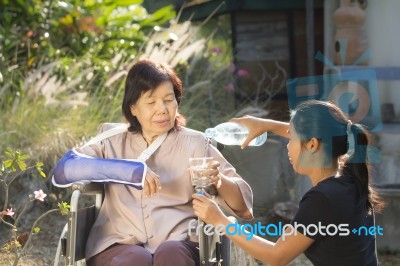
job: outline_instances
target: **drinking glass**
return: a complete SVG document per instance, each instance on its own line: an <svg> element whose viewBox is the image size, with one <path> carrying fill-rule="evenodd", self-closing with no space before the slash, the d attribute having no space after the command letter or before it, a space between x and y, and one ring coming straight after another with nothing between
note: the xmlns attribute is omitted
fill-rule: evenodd
<svg viewBox="0 0 400 266"><path fill-rule="evenodd" d="M213 160L213 157L198 157L196 158L189 158L189 164L190 168L191 180L193 186L196 187L196 191L199 188L204 188L210 186L210 180L211 176L209 172L208 164Z"/></svg>

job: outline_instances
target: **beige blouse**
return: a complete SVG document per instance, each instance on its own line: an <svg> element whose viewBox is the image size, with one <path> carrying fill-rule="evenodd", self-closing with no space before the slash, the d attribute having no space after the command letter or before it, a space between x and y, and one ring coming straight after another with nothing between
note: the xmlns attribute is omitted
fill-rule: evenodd
<svg viewBox="0 0 400 266"><path fill-rule="evenodd" d="M192 202L193 187L188 169L190 157L212 157L220 162L220 172L226 176L233 178L238 185L248 210L242 213L236 213L227 206L223 199L216 197L216 201L229 212L245 219L251 219L253 201L251 188L236 172L216 148L210 145L203 133L186 128L170 132L165 140L159 148L146 162L149 168L160 176L161 188L154 197L147 197L144 192L127 185L109 183L105 185L105 198L98 217L89 235L86 248L86 259L90 258L115 243L128 244L140 244L153 253L162 242L169 240L188 240L188 224L190 220L197 219L192 208ZM104 158L137 159L142 151L148 147L141 134L126 132L107 139L96 144L77 149L77 151L93 157ZM117 124L103 124L101 131L109 130Z"/></svg>

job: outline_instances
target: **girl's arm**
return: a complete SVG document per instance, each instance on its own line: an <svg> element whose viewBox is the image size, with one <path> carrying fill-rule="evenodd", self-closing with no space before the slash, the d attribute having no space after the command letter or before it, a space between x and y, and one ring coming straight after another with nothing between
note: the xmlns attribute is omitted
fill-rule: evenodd
<svg viewBox="0 0 400 266"><path fill-rule="evenodd" d="M246 116L239 118L234 118L229 121L233 122L238 123L246 126L249 130L249 135L242 145L242 149L243 148L247 147L250 142L256 137L268 131L273 132L277 134L286 138L289 138L288 130L289 128L289 122L283 122L270 119L266 119L258 118L246 115Z"/></svg>
<svg viewBox="0 0 400 266"><path fill-rule="evenodd" d="M226 234L228 238L229 238L237 244L250 255L262 261L271 265L285 265L302 253L314 242L314 240L301 234L302 233L296 232L295 234L290 232L292 228L288 228L285 232L285 237L280 237L276 243L267 240L257 236L254 236L250 239L248 234ZM215 203L206 197L194 193L193 198L194 213L201 219L207 223L216 226L222 224L225 228L232 223L221 211Z"/></svg>

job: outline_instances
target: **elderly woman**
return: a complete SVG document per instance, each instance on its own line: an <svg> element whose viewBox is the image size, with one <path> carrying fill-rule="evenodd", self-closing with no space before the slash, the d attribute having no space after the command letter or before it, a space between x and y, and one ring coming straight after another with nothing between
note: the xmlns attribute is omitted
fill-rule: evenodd
<svg viewBox="0 0 400 266"><path fill-rule="evenodd" d="M115 183L106 183L104 202L87 242L86 255L88 265L136 265L140 266L153 265L198 265L198 243L190 241L188 235L188 225L191 220L196 218L192 206L192 197L193 189L189 172L189 157L213 157L214 161L210 170L212 177L210 182L216 185L218 192L215 201L231 213L245 219L252 219L252 193L250 187L235 171L218 150L211 145L203 133L183 127L178 111L178 107L182 98L182 83L173 70L167 65L150 60L141 60L130 69L126 81L125 91L122 107L123 113L130 125L127 131L110 137L97 143L76 149L76 151L86 156L107 159L137 159L141 153L159 137L165 135L166 137L156 151L146 161L147 168L143 191L128 185ZM105 124L100 131L104 132L119 124Z"/></svg>

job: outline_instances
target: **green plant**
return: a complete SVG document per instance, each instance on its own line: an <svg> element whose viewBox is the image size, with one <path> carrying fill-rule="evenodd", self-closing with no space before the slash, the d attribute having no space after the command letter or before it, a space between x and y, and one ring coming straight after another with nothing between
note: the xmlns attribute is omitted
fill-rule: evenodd
<svg viewBox="0 0 400 266"><path fill-rule="evenodd" d="M154 27L159 27L176 15L171 5L150 14L141 6L142 0L91 1L86 0L54 1L45 1L37 0L19 1L0 0L0 96L0 139L0 152L7 146L22 148L29 154L34 154L37 159L45 162L45 166L51 168L62 153L95 133L101 122L121 120L120 109L120 101L122 90L123 77L129 64L137 58Z"/></svg>
<svg viewBox="0 0 400 266"><path fill-rule="evenodd" d="M36 225L44 218L50 214L55 212L59 212L63 215L67 215L70 206L64 202L58 203L58 208L48 210L42 214L34 221L28 234L23 234L19 231L21 219L27 214L33 201L44 201L47 195L43 191L42 189L39 189L32 194L29 194L23 206L21 206L19 210L15 208L11 202L9 202L9 191L11 186L17 178L21 178L31 170L35 170L44 179L46 176L42 168L43 164L40 162L30 165L26 164L30 156L23 154L17 150L7 149L4 158L1 163L0 168L0 185L4 192L2 208L3 209L0 213L0 223L11 230L11 235L7 242L0 244L1 253L15 252L15 259L13 265L17 265L19 260L24 254L31 241L32 236L40 233L40 228ZM7 238L3 238L2 239L7 240Z"/></svg>
<svg viewBox="0 0 400 266"><path fill-rule="evenodd" d="M123 120L120 108L127 70L139 59L149 57L168 63L176 69L183 81L185 90L180 112L187 118L189 127L202 131L206 128L228 120L244 107L236 98L241 95L240 80L252 78L242 74L247 70L233 67L228 18L204 21L197 26L190 22L179 23L170 5L150 15L140 5L141 1L131 0L110 1L78 0L62 1L20 0L14 1L0 0L0 35L0 62L0 151L5 151L8 146L21 149L44 163L44 172L49 172L61 155L71 148L84 142L95 134L102 122L119 122ZM6 204L3 209L2 219L12 225L17 214L20 218L17 225L25 220L20 216L23 206L17 208ZM14 187L26 188L29 184L22 178L15 178ZM13 249L17 255L26 252L25 246ZM57 198L66 198L64 189ZM36 199L32 196L26 199L29 204ZM14 190L9 195L20 197ZM27 168L22 176L33 168ZM16 213L9 217L6 213ZM6 180L10 180L10 172Z"/></svg>
<svg viewBox="0 0 400 266"><path fill-rule="evenodd" d="M150 15L141 5L144 0L107 0L103 1L85 0L55 1L29 0L25 1L19 0L14 1L0 0L0 62L0 74L6 82L0 82L0 109L8 108L21 98L27 93L26 88L22 82L28 75L30 70L39 69L56 61L52 73L59 82L65 83L69 81L70 69L80 70L75 65L82 62L82 67L88 65L93 69L92 76L108 76L113 63L118 63L117 57L121 55L128 58L135 56L146 41L148 32L156 26L162 25L174 17L175 13L172 6L166 6ZM91 82L96 83L97 79Z"/></svg>

